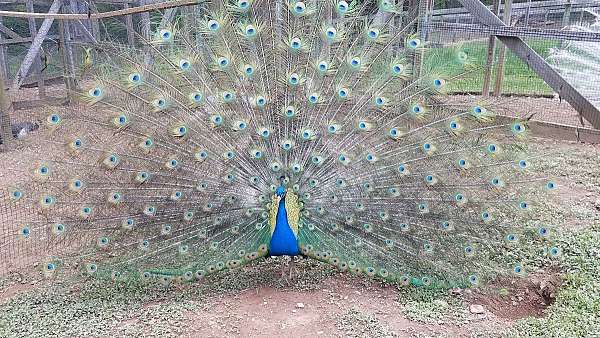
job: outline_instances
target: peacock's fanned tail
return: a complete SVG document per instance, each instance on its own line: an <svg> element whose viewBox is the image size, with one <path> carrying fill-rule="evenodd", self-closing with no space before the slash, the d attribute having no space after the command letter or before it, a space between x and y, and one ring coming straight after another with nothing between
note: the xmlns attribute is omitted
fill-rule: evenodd
<svg viewBox="0 0 600 338"><path fill-rule="evenodd" d="M43 157L29 161L30 182L18 182L5 190L3 220L10 219L2 247L9 248L8 267L19 268L34 255L47 276L73 269L102 278L125 279L195 280L216 271L234 269L268 254L274 193L283 175L288 189L299 197L295 216L301 253L347 271L409 284L472 285L504 273L524 274L528 262L540 255L557 255L560 251L550 244L552 225L537 222L544 193L557 185L534 169L537 155L527 153L527 121L505 122L481 105L459 109L444 104L443 96L448 85L476 67L458 46L418 72L412 66L415 55L425 51L426 45L413 31L415 14L388 1L296 1L236 0L203 2L194 13L181 16L171 27L159 27L135 48L112 41L89 46L94 57L78 104L72 110L48 110Z"/></svg>

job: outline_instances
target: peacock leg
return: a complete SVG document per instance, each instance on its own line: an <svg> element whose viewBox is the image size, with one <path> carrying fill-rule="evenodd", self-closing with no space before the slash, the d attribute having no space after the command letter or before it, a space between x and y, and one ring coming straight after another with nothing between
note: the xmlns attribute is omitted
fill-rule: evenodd
<svg viewBox="0 0 600 338"><path fill-rule="evenodd" d="M289 279L291 282L294 278L295 276L295 260L294 256L290 256L290 261L288 265L289 271Z"/></svg>

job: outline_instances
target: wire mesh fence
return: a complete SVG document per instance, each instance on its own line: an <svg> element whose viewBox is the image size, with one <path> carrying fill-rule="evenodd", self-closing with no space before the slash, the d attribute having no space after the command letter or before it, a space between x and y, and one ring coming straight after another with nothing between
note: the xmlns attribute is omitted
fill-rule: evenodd
<svg viewBox="0 0 600 338"><path fill-rule="evenodd" d="M501 108L507 106L506 96L514 96L511 102L519 101L516 106L520 110L535 101L535 109L542 107L535 117L545 122L585 128L591 127L576 111L567 104L523 61L498 41L493 45L491 63L487 64L487 58L491 51L489 41L495 30L480 23L476 18L456 1L435 0L429 8L436 9L423 13L426 24L420 26L431 50L422 60L424 67L429 67L441 53L436 50L459 47L469 55L475 67L468 76L449 83L451 95L469 95L479 100L488 70L490 93L501 94L494 98L484 97L487 102L495 101ZM97 20L63 21L55 19L39 53L41 77L47 82L44 97L38 97L39 91L29 89L37 88L39 79L36 74L34 65L23 82L25 89L11 95L16 109L32 108L36 103L29 103L33 99L61 99L67 97L68 89L64 84L64 77L68 76L65 64L65 45L72 44L72 63L79 69L86 57L86 51L80 42L90 41L89 33L99 40L128 43L132 34L145 34L154 30L165 21L178 21L180 9L170 9ZM572 0L568 1L546 0L528 1L514 0L510 10L505 12L505 3L501 0L490 0L485 2L495 7L493 1L497 2L498 14L501 19L506 12L510 14L510 29L503 33L519 35L539 54L553 64L568 66L567 74L571 81L589 77L590 71L584 71L572 63L587 57L580 46L586 46L590 50L600 50L600 41L590 42L591 37L582 35L586 42L564 40L564 34L574 30L585 32L597 19L600 12L600 2L592 0ZM39 27L44 20L3 17L0 23L23 38L21 43L2 32L4 36L0 36L0 55L4 55L5 78L13 80L31 44L30 29L31 20ZM79 13L88 11L103 12L146 3L142 1L133 2L112 0L107 3L69 1L60 13L73 12L75 6ZM554 56L575 43L580 44L571 52L575 54L568 62L564 57L560 63ZM25 3L11 2L0 5L1 10L27 11ZM49 2L33 2L33 11L41 13L48 11L51 6ZM589 81L579 86L588 96L600 91L595 87L589 87ZM406 10L416 11L415 1L402 1ZM185 7L185 11L202 15L200 6ZM533 100L527 98L544 98L544 100ZM598 60L586 60L589 64Z"/></svg>
<svg viewBox="0 0 600 338"><path fill-rule="evenodd" d="M521 37L528 45L551 64L572 85L599 107L598 96L600 89L591 78L595 73L594 69L600 69L600 62L593 51L600 50L599 28L600 12L600 3L596 1L573 0L575 1L533 1L513 2L490 1L492 10L508 24L509 28L493 28L480 24L476 17L452 1L437 1L436 9L428 14L425 34L432 50L459 47L468 54L472 61L475 69L468 77L462 78L450 84L450 93L457 95L469 95L481 98L485 87L486 72L490 73L489 90L493 97L484 100L497 102L500 107L507 106L510 101L517 111L533 111L534 120L580 128L591 128L591 124L586 121L571 107L563 102L550 86L523 61L498 41L490 43L490 38L494 32L502 30L502 34ZM424 63L433 62L440 53L435 51L429 59L426 55ZM503 109L506 115L518 116L519 112ZM512 96L511 100L502 97Z"/></svg>

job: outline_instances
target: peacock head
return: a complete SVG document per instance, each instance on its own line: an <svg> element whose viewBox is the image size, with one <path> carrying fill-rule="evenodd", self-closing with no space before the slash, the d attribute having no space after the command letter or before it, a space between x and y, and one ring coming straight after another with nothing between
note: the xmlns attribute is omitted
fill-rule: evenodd
<svg viewBox="0 0 600 338"><path fill-rule="evenodd" d="M283 175L279 177L280 184L276 191L277 196L283 196L285 193L286 189L285 187L288 180L287 180L285 175Z"/></svg>

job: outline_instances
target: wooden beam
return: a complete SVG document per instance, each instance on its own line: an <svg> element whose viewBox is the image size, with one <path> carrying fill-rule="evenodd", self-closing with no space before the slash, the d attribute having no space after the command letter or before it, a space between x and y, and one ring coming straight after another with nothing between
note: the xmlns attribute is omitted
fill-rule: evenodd
<svg viewBox="0 0 600 338"><path fill-rule="evenodd" d="M198 4L198 0L178 0L176 1L169 1L153 4L149 4L132 8L109 11L100 13L78 14L56 13L32 13L13 11L0 11L0 16L6 17L29 18L31 17L36 18L50 19L69 20L91 20L107 18L131 14L142 13L161 9L165 9L184 6L189 6Z"/></svg>
<svg viewBox="0 0 600 338"><path fill-rule="evenodd" d="M33 72L38 83L38 95L41 100L46 96L46 92L45 88L44 81L42 74L42 67L41 56L38 52L34 59L33 65ZM28 23L31 37L37 36L37 28L35 18L29 18ZM34 12L33 1L31 0L26 0L26 8L28 12Z"/></svg>
<svg viewBox="0 0 600 338"><path fill-rule="evenodd" d="M511 37L499 36L498 38L547 83L552 88L574 108L588 121L596 128L600 130L600 111L585 97L580 93L570 84L538 54L522 40L517 37ZM467 9L482 23L487 25L500 26L505 24L484 5L478 0L457 0Z"/></svg>
<svg viewBox="0 0 600 338"><path fill-rule="evenodd" d="M526 11L529 6L531 10L530 14L539 13L544 13L551 10L564 11L565 0L540 0L536 1L533 1L529 3L525 2L515 3L512 8L516 11ZM470 15L470 12L463 7L454 7L456 8L440 9L433 10L433 15L438 17L445 16ZM596 0L571 0L571 5L575 8L583 9L594 8L600 8L600 3ZM486 6L490 9L491 9L491 6Z"/></svg>
<svg viewBox="0 0 600 338"><path fill-rule="evenodd" d="M433 31L446 31L472 33L499 36L508 36L526 38L526 37L552 39L560 41L567 40L571 41L594 42L600 42L600 32L550 29L518 26L487 26L480 24L450 23L449 22L431 22L426 25L428 30Z"/></svg>
<svg viewBox="0 0 600 338"><path fill-rule="evenodd" d="M1 39L0 41L0 45L9 45L14 44L29 43L33 41L35 37L22 37L24 38L14 39ZM58 35L48 35L47 34L46 39L58 39Z"/></svg>
<svg viewBox="0 0 600 338"><path fill-rule="evenodd" d="M36 56L37 56L47 34L54 20L53 18L46 18L43 22L38 32L32 42L31 46L28 51L18 71L15 76L11 90L18 90L19 87L23 80L26 76ZM49 14L57 14L61 6L61 0L54 0L49 10Z"/></svg>
<svg viewBox="0 0 600 338"><path fill-rule="evenodd" d="M11 38L14 39L18 39L22 38L21 36L7 27L0 23L0 31L6 34Z"/></svg>

